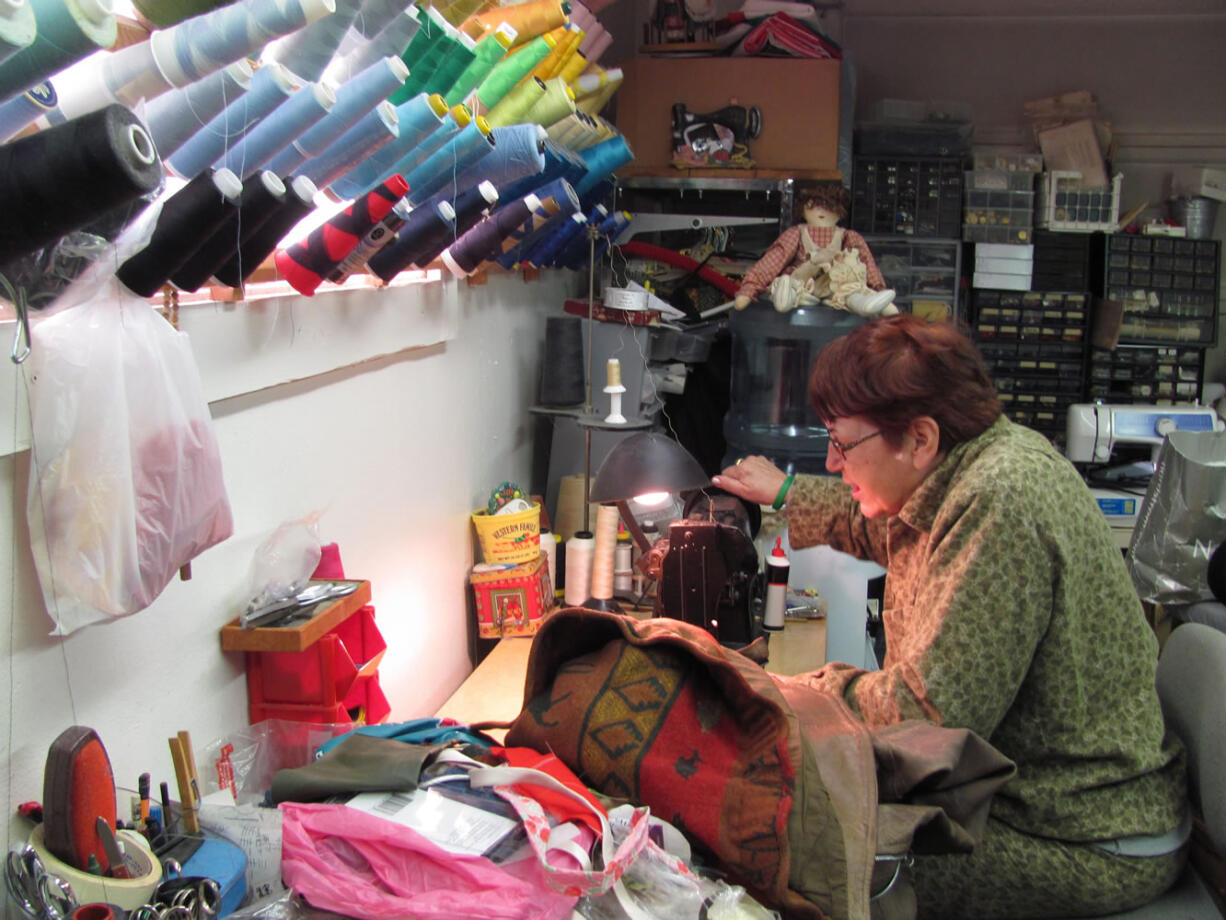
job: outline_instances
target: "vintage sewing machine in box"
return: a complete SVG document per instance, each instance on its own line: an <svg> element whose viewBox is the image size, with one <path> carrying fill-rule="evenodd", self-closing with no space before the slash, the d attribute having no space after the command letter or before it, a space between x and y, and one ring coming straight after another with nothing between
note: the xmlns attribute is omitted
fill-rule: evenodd
<svg viewBox="0 0 1226 920"><path fill-rule="evenodd" d="M1159 448L1167 435L1174 431L1222 431L1226 425L1212 407L1191 405L1182 406L1075 404L1068 409L1066 449L1068 458L1076 464L1092 464L1096 467L1087 477L1096 500L1112 528L1121 547L1126 548L1140 512L1148 480L1153 474ZM1141 459L1126 460L1129 453L1137 454L1139 449ZM1114 457L1118 463L1108 466Z"/></svg>

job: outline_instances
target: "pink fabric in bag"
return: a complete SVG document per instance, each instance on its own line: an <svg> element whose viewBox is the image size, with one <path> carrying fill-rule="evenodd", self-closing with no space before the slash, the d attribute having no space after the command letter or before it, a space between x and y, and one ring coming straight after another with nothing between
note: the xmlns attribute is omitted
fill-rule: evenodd
<svg viewBox="0 0 1226 920"><path fill-rule="evenodd" d="M458 917L480 917L484 920L563 920L569 916L578 898L560 893L549 885L536 858L498 865L485 858L448 853L414 830L343 805L283 803L282 875L285 883L314 906L361 920L383 920L394 917L412 917L416 920L454 920Z"/></svg>

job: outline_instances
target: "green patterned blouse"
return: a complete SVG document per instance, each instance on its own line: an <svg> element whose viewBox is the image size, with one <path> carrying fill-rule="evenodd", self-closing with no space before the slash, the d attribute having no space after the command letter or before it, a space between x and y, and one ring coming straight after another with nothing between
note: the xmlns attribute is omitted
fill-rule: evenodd
<svg viewBox="0 0 1226 920"><path fill-rule="evenodd" d="M835 477L799 476L787 497L789 536L793 548L824 544L888 568L883 616L888 650L883 670L872 673L834 662L803 679L843 696L867 723L877 727L913 717L974 730L1018 764L1018 775L994 800L993 815L1023 832L1075 842L1164 832L1176 826L1185 798L1183 753L1175 737L1166 737L1154 683L1157 645L1105 519L1076 470L1043 436L1002 418L980 436L953 449L892 518L864 519L848 487Z"/></svg>

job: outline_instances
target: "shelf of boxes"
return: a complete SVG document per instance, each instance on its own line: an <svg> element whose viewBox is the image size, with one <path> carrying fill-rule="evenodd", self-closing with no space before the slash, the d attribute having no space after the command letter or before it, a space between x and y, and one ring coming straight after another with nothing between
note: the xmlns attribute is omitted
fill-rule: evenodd
<svg viewBox="0 0 1226 920"><path fill-rule="evenodd" d="M1036 229L1034 233L1034 252L1031 290L1041 291L1092 290L1091 259L1094 238L1092 234Z"/></svg>
<svg viewBox="0 0 1226 920"><path fill-rule="evenodd" d="M1185 345L1208 346L1216 343L1219 290L1220 241L1111 233L1103 236L1095 253L1096 263L1094 273L1099 296L1123 304L1123 317L1119 338L1121 344Z"/></svg>
<svg viewBox="0 0 1226 920"><path fill-rule="evenodd" d="M1080 186L1081 173L1066 171L1051 171L1043 173L1039 185L1037 225L1045 229L1085 233L1100 231L1113 231L1117 228L1121 194L1122 174L1116 174L1108 187L1084 188Z"/></svg>
<svg viewBox="0 0 1226 920"><path fill-rule="evenodd" d="M1199 398L1204 374L1204 348L1161 346L1124 346L1114 349L1091 348L1089 363L1088 398L1108 403L1123 404L1151 404L1162 405L1193 402Z"/></svg>
<svg viewBox="0 0 1226 920"><path fill-rule="evenodd" d="M865 234L894 234L930 238L956 237L960 233L962 200L963 160L957 157L941 158L922 158L857 156L854 161L849 222L851 228Z"/></svg>
<svg viewBox="0 0 1226 920"><path fill-rule="evenodd" d="M974 290L971 294L971 312L973 336L988 365L1007 417L1041 432L1059 446L1063 445L1068 405L1084 400L1089 318L1089 295L1084 292L1024 292L1004 290Z"/></svg>
<svg viewBox="0 0 1226 920"><path fill-rule="evenodd" d="M964 200L962 238L968 242L995 244L1029 244L1032 240L1034 221L1034 172L979 168L966 171L964 179Z"/></svg>
<svg viewBox="0 0 1226 920"><path fill-rule="evenodd" d="M929 239L865 234L865 239L889 287L895 290L895 303L901 311L913 313L933 320L962 318L959 311L959 289L961 269L961 242L957 239Z"/></svg>

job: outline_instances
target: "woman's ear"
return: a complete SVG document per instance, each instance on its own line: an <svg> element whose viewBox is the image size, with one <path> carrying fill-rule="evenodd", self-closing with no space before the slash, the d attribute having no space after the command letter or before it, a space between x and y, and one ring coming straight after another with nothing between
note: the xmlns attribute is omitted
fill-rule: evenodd
<svg viewBox="0 0 1226 920"><path fill-rule="evenodd" d="M912 447L912 464L916 469L927 470L936 465L942 458L940 447L940 428L936 420L929 416L919 416L911 421L908 432Z"/></svg>

